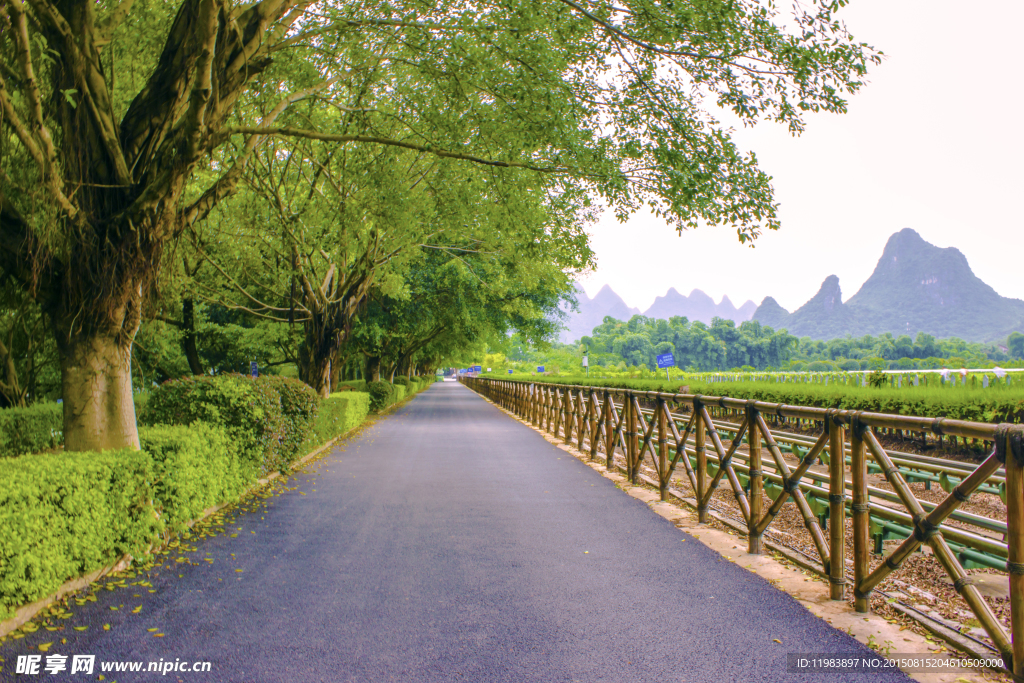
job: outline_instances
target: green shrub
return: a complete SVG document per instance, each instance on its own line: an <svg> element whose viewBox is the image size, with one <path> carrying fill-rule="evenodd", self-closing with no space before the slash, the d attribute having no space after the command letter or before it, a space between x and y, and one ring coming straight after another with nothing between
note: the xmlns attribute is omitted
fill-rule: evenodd
<svg viewBox="0 0 1024 683"><path fill-rule="evenodd" d="M303 447L303 451L307 452L321 445L334 437L344 434L358 426L364 421L369 411L370 403L370 394L363 392L346 391L332 394L329 398L322 400L318 414L311 433Z"/></svg>
<svg viewBox="0 0 1024 683"><path fill-rule="evenodd" d="M830 372L835 370L835 366L831 363L826 361L818 360L811 362L806 366L806 370L812 372Z"/></svg>
<svg viewBox="0 0 1024 683"><path fill-rule="evenodd" d="M391 403L393 404L401 402L406 397L407 393L407 387L403 385L393 385L392 398L393 399Z"/></svg>
<svg viewBox="0 0 1024 683"><path fill-rule="evenodd" d="M216 376L187 377L166 382L152 393L141 421L145 424L188 425L198 421L224 426L237 446L241 455L259 466L261 474L269 474L288 462L282 443L286 441L286 428L280 396L273 383L237 374L223 374Z"/></svg>
<svg viewBox="0 0 1024 683"><path fill-rule="evenodd" d="M394 378L393 384L398 385L409 387L408 386L410 379L409 377L403 375L399 375Z"/></svg>
<svg viewBox="0 0 1024 683"><path fill-rule="evenodd" d="M302 455L301 448L309 436L313 428L321 402L320 398L310 386L299 380L277 376L266 376L261 380L268 383L278 391L285 428L281 445L283 464L289 464Z"/></svg>
<svg viewBox="0 0 1024 683"><path fill-rule="evenodd" d="M370 410L374 412L380 412L386 408L394 402L392 398L394 389L393 385L385 381L373 381L366 384L370 402Z"/></svg>
<svg viewBox="0 0 1024 683"><path fill-rule="evenodd" d="M342 387L347 387L352 390L362 392L367 392L367 381L362 379L356 380L342 381L338 382L338 390L343 391Z"/></svg>
<svg viewBox="0 0 1024 683"><path fill-rule="evenodd" d="M255 483L258 469L252 462L241 457L224 427L199 422L188 425L144 427L140 429L140 440L143 450L152 458L154 473L154 489L153 505L160 514L162 522L173 532L181 532L190 520L197 519L204 510L215 505L235 499Z"/></svg>
<svg viewBox="0 0 1024 683"><path fill-rule="evenodd" d="M83 453L50 453L31 457L0 460L0 619L8 618L18 607L37 600L54 591L65 581L105 566L126 553L140 558L158 537L161 526L148 503L153 495L153 462L146 453L132 450Z"/></svg>
<svg viewBox="0 0 1024 683"><path fill-rule="evenodd" d="M63 420L62 405L54 403L40 403L24 408L9 408L0 410L0 458L17 456L55 448L63 443Z"/></svg>

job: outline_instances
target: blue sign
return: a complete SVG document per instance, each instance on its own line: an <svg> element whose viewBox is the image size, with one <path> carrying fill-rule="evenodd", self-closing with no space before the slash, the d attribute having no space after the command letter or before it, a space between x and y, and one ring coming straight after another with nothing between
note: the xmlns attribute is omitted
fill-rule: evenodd
<svg viewBox="0 0 1024 683"><path fill-rule="evenodd" d="M479 372L482 370L482 366L478 365L477 365L472 368L474 372Z"/></svg>
<svg viewBox="0 0 1024 683"><path fill-rule="evenodd" d="M544 366L537 366L537 372L542 373L544 372Z"/></svg>
<svg viewBox="0 0 1024 683"><path fill-rule="evenodd" d="M672 353L666 353L668 354L657 355L657 368L666 368L673 367L675 363L674 357Z"/></svg>
<svg viewBox="0 0 1024 683"><path fill-rule="evenodd" d="M513 370L511 369L509 369L508 372L508 374L513 374Z"/></svg>
<svg viewBox="0 0 1024 683"><path fill-rule="evenodd" d="M257 361L252 361L250 365L251 375L254 378L259 377Z"/></svg>

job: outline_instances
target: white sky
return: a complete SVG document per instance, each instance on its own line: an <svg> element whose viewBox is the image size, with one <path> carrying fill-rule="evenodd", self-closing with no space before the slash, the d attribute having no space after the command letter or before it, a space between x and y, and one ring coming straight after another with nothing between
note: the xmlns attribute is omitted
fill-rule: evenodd
<svg viewBox="0 0 1024 683"><path fill-rule="evenodd" d="M707 228L678 235L657 218L642 214L621 225L609 214L591 232L599 267L580 281L591 297L607 283L630 305L644 310L671 286L685 294L698 287L718 301L725 294L736 304L772 296L791 312L812 297L828 274L838 275L845 300L852 296L870 275L890 234L911 226L929 243L962 251L975 273L1001 295L1024 299L1022 267L1024 180L1024 87L1019 64L1024 3L1008 0L967 3L948 0L854 0L840 14L856 39L879 47L888 58L868 75L869 84L851 98L847 115L811 115L805 134L794 139L782 128L768 123L736 132L738 147L756 152L762 169L772 176L782 220L782 230L761 236L754 249L739 245L734 228Z"/></svg>

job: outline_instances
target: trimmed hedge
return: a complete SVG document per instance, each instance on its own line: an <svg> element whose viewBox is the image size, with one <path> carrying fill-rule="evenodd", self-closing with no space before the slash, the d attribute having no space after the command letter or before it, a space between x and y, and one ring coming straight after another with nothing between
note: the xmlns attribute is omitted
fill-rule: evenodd
<svg viewBox="0 0 1024 683"><path fill-rule="evenodd" d="M65 581L110 564L127 553L141 559L165 531L179 532L209 507L238 498L275 462L267 458L267 440L281 434L273 453L298 455L360 425L367 415L370 397L367 393L343 392L321 401L313 392L283 381L260 382L238 375L177 380L153 392L145 411L149 419L166 423L139 428L142 450L42 454L0 460L0 620L8 618L19 607L52 593ZM217 425L191 418L188 424L168 425L169 420L185 420L202 414L223 422ZM268 418L276 424L242 422Z"/></svg>
<svg viewBox="0 0 1024 683"><path fill-rule="evenodd" d="M407 388L403 385L392 384L383 380L381 381L367 383L367 391L370 397L370 410L373 412L380 412L393 405L403 400L407 394Z"/></svg>
<svg viewBox="0 0 1024 683"><path fill-rule="evenodd" d="M154 497L152 503L166 527L173 532L181 532L207 508L237 497L254 484L257 478L257 469L251 460L241 456L224 427L198 422L188 425L144 427L140 429L140 440L143 451L151 457L154 467Z"/></svg>
<svg viewBox="0 0 1024 683"><path fill-rule="evenodd" d="M54 453L0 460L0 620L10 617L17 608L49 594L68 579L85 574L108 564L126 553L140 557L158 537L161 525L149 503L153 495L153 460L142 451L122 450L97 453Z"/></svg>
<svg viewBox="0 0 1024 683"><path fill-rule="evenodd" d="M212 377L207 376L187 377L166 382L151 394L140 422L147 424L186 425L198 421L224 426L242 453L260 466L260 473L265 474L285 468L295 459L315 420L318 400L314 391L300 381L281 377L253 378L238 374L224 374Z"/></svg>
<svg viewBox="0 0 1024 683"><path fill-rule="evenodd" d="M268 383L276 389L280 397L282 414L285 427L281 443L283 464L289 464L302 455L302 449L316 422L318 413L322 405L321 399L310 386L299 380L276 376L266 376L261 380Z"/></svg>
<svg viewBox="0 0 1024 683"><path fill-rule="evenodd" d="M348 387L352 390L360 392L367 392L367 381L362 379L358 380L340 381L338 383L338 387Z"/></svg>
<svg viewBox="0 0 1024 683"><path fill-rule="evenodd" d="M370 395L364 392L351 391L335 393L328 398L321 401L319 411L311 432L304 445L304 450L311 450L318 447L332 438L346 433L358 426L364 421L369 411Z"/></svg>
<svg viewBox="0 0 1024 683"><path fill-rule="evenodd" d="M63 443L63 416L62 405L55 403L40 403L24 408L9 408L0 410L0 458L17 456L55 448Z"/></svg>

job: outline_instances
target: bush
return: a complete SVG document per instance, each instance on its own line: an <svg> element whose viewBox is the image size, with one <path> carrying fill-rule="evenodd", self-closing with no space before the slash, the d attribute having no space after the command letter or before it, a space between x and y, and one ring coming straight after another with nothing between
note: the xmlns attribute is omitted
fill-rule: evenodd
<svg viewBox="0 0 1024 683"><path fill-rule="evenodd" d="M10 617L15 609L53 592L65 581L107 565L126 553L140 558L158 537L161 526L148 503L153 494L153 462L145 452L131 450L81 453L50 453L31 457L0 460L0 620Z"/></svg>
<svg viewBox="0 0 1024 683"><path fill-rule="evenodd" d="M832 363L825 361L817 360L812 362L811 362L806 366L806 370L812 372L830 372L836 369Z"/></svg>
<svg viewBox="0 0 1024 683"><path fill-rule="evenodd" d="M370 408L370 394L363 392L348 391L333 394L328 398L322 400L318 414L311 433L304 445L303 450L308 452L335 437L346 433L358 426L365 420Z"/></svg>
<svg viewBox="0 0 1024 683"><path fill-rule="evenodd" d="M848 371L856 371L860 369L860 362L855 359L848 359L840 362L838 366L841 370Z"/></svg>
<svg viewBox="0 0 1024 683"><path fill-rule="evenodd" d="M141 420L144 424L189 425L197 421L224 426L234 441L241 456L259 466L259 474L267 474L278 469L287 461L282 444L286 441L286 428L280 396L274 384L238 374L223 374L214 377L204 376L187 377L166 382L152 393Z"/></svg>
<svg viewBox="0 0 1024 683"><path fill-rule="evenodd" d="M63 443L63 420L62 405L54 403L40 403L24 408L9 408L0 410L0 458L17 456L55 448Z"/></svg>
<svg viewBox="0 0 1024 683"><path fill-rule="evenodd" d="M394 378L393 384L397 385L408 386L410 379L409 377L403 375L399 375Z"/></svg>
<svg viewBox="0 0 1024 683"><path fill-rule="evenodd" d="M233 443L226 429L220 426L199 422L188 425L144 427L140 429L140 440L143 450L152 458L154 473L154 493L153 504L167 528L173 532L181 532L190 521L198 518L207 508L236 498L254 484L257 477L257 468L252 462L242 457Z"/></svg>
<svg viewBox="0 0 1024 683"><path fill-rule="evenodd" d="M289 464L302 455L301 449L313 429L322 400L313 389L302 381L278 376L267 376L261 380L267 382L276 389L280 397L282 414L285 426L283 439L281 444L283 464Z"/></svg>
<svg viewBox="0 0 1024 683"><path fill-rule="evenodd" d="M383 410L393 403L394 386L385 381L375 381L366 383L368 395L369 393L370 410L374 412L379 412Z"/></svg>

